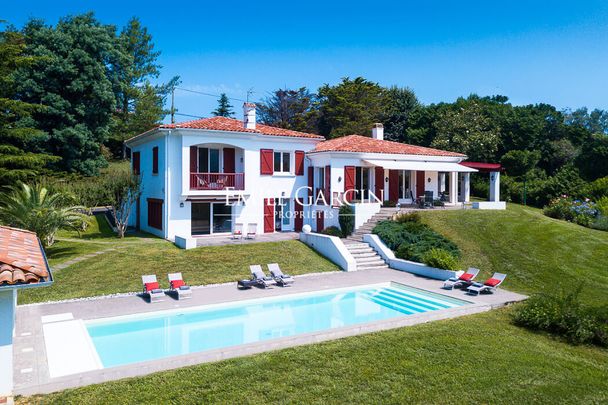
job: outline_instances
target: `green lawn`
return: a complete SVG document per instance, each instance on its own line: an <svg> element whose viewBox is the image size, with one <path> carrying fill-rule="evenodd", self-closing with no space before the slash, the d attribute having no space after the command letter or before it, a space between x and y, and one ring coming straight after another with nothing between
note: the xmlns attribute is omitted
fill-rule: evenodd
<svg viewBox="0 0 608 405"><path fill-rule="evenodd" d="M73 403L137 403L141 402L204 403L267 403L271 402L312 403L548 403L608 403L608 350L586 346L573 346L542 333L535 333L512 325L508 308L487 313L273 352L76 389L39 397L20 398L18 402ZM608 284L608 234L544 217L539 210L512 205L504 212L460 211L436 210L424 213L423 219L435 229L456 242L463 252L463 264L481 267L485 275L501 270L509 274L505 288L526 293L551 290L561 287L586 282L583 298L590 302L605 303ZM117 264L123 262L107 257Z"/></svg>

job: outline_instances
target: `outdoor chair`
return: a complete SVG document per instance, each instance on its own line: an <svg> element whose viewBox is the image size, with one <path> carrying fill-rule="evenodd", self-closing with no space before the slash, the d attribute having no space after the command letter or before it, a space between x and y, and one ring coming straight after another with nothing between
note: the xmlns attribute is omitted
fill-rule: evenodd
<svg viewBox="0 0 608 405"><path fill-rule="evenodd" d="M424 196L424 208L434 208L433 202L434 200L434 195L433 191L425 191Z"/></svg>
<svg viewBox="0 0 608 405"><path fill-rule="evenodd" d="M474 283L467 288L467 293L471 295L478 295L482 293L493 293L497 291L498 287L502 284L506 277L506 274L500 273L494 273L492 277L487 280L483 283Z"/></svg>
<svg viewBox="0 0 608 405"><path fill-rule="evenodd" d="M294 278L288 274L284 274L277 263L272 263L267 265L271 275L277 283L281 286L288 286L294 282Z"/></svg>
<svg viewBox="0 0 608 405"><path fill-rule="evenodd" d="M157 280L156 275L142 275L143 290L143 294L148 296L151 303L159 301L162 301L165 295L163 290L161 289Z"/></svg>
<svg viewBox="0 0 608 405"><path fill-rule="evenodd" d="M476 268L469 268L468 270L458 277L454 277L450 278L444 282L443 287L444 289L448 289L459 288L467 287L473 284L473 279L479 274L480 270Z"/></svg>
<svg viewBox="0 0 608 405"><path fill-rule="evenodd" d="M250 265L251 279L247 279L241 280L237 282L237 288L242 289L246 289L250 288L254 286L265 288L271 287L271 286L276 284L276 281L271 277L266 276L263 271L261 265Z"/></svg>
<svg viewBox="0 0 608 405"><path fill-rule="evenodd" d="M241 223L235 223L234 228L232 234L232 239L242 239L243 235L243 224Z"/></svg>
<svg viewBox="0 0 608 405"><path fill-rule="evenodd" d="M168 278L170 286L170 291L176 294L178 299L182 299L191 298L191 290L189 286L184 283L181 273L168 273Z"/></svg>
<svg viewBox="0 0 608 405"><path fill-rule="evenodd" d="M257 235L257 224L248 224L247 232L246 237L248 239L255 239Z"/></svg>

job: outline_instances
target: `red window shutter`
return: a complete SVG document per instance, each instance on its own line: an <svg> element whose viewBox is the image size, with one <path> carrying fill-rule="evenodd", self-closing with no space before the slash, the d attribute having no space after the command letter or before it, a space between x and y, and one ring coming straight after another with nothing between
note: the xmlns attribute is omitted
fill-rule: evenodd
<svg viewBox="0 0 608 405"><path fill-rule="evenodd" d="M264 233L270 233L274 232L274 199L264 199L264 214L263 212L264 220Z"/></svg>
<svg viewBox="0 0 608 405"><path fill-rule="evenodd" d="M224 148L223 151L224 169L224 173L235 173L235 149L233 148Z"/></svg>
<svg viewBox="0 0 608 405"><path fill-rule="evenodd" d="M303 225L303 206L299 201L298 203L298 199L295 199L294 206L294 228L296 232L298 232L302 231Z"/></svg>
<svg viewBox="0 0 608 405"><path fill-rule="evenodd" d="M399 171L397 170L390 170L389 173L389 200L393 202L397 202L399 198Z"/></svg>
<svg viewBox="0 0 608 405"><path fill-rule="evenodd" d="M332 166L328 165L325 168L325 187L324 194L327 204L331 204L331 199L330 201L331 195L331 167Z"/></svg>
<svg viewBox="0 0 608 405"><path fill-rule="evenodd" d="M198 147L196 146L191 146L190 149L190 173L195 173L197 172L198 160Z"/></svg>
<svg viewBox="0 0 608 405"><path fill-rule="evenodd" d="M317 227L316 231L319 232L320 232L325 229L324 223L325 215L325 211L318 211L316 212L317 216L316 227Z"/></svg>
<svg viewBox="0 0 608 405"><path fill-rule="evenodd" d="M424 195L425 187L425 171L417 171L416 174L416 193L417 195L413 197L417 198Z"/></svg>
<svg viewBox="0 0 608 405"><path fill-rule="evenodd" d="M265 175L272 175L274 172L274 155L272 149L260 149L260 174Z"/></svg>
<svg viewBox="0 0 608 405"><path fill-rule="evenodd" d="M312 197L314 193L314 167L308 167L308 189L309 187L308 193L309 197Z"/></svg>
<svg viewBox="0 0 608 405"><path fill-rule="evenodd" d="M140 174L140 152L133 152L132 155L132 168L133 174L138 175Z"/></svg>
<svg viewBox="0 0 608 405"><path fill-rule="evenodd" d="M384 189L384 168L380 167L375 167L375 194L378 199L382 199L384 198L382 194Z"/></svg>
<svg viewBox="0 0 608 405"><path fill-rule="evenodd" d="M355 194L354 190L355 188L355 166L344 166L344 193L345 193L344 197L346 201L351 202Z"/></svg>
<svg viewBox="0 0 608 405"><path fill-rule="evenodd" d="M163 200L161 199L149 198L147 199L148 207L148 226L161 230L162 230L162 210Z"/></svg>
<svg viewBox="0 0 608 405"><path fill-rule="evenodd" d="M295 152L295 174L300 176L304 175L304 155L305 157L304 151L298 151L300 150L296 151Z"/></svg>
<svg viewBox="0 0 608 405"><path fill-rule="evenodd" d="M158 174L159 166L159 160L158 162L159 156L159 148L157 147L153 147L152 153L153 151L152 168L152 173L154 174Z"/></svg>

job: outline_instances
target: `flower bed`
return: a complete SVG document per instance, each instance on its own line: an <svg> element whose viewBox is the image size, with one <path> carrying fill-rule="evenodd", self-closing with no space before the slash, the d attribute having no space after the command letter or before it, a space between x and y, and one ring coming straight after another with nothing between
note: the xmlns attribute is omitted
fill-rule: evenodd
<svg viewBox="0 0 608 405"><path fill-rule="evenodd" d="M565 195L563 195L550 201L543 211L546 216L571 222L587 227L608 231L608 214L605 202L606 197L599 199L600 205L588 199L574 199Z"/></svg>

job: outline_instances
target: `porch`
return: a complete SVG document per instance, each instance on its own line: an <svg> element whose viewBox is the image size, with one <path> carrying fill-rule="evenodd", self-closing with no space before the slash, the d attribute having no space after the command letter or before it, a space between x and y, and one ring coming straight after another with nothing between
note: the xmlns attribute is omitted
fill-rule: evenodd
<svg viewBox="0 0 608 405"><path fill-rule="evenodd" d="M294 240L299 238L299 232L276 232L274 233L264 233L256 235L256 237L252 239L243 238L233 239L231 235L212 235L195 237L197 247L217 246L234 245L267 242L276 242L290 240Z"/></svg>

